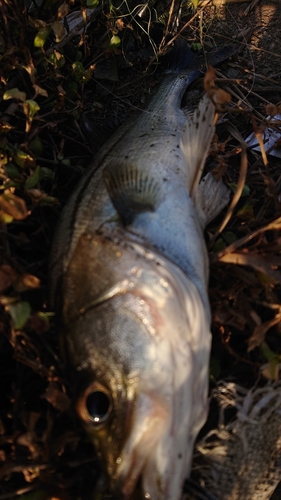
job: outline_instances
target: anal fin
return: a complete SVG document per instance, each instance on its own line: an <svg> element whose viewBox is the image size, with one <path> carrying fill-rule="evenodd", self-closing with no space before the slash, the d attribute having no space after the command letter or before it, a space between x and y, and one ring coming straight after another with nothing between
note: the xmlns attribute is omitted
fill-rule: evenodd
<svg viewBox="0 0 281 500"><path fill-rule="evenodd" d="M207 226L225 207L228 204L230 197L231 190L226 186L222 180L217 181L210 171L202 179L198 186L194 199L195 204L202 227Z"/></svg>
<svg viewBox="0 0 281 500"><path fill-rule="evenodd" d="M140 170L138 167L131 164L117 164L106 167L103 174L106 187L112 202L120 215L125 225L130 224L138 213L145 212L154 212L161 200L161 192L159 184L150 174L147 170Z"/></svg>
<svg viewBox="0 0 281 500"><path fill-rule="evenodd" d="M190 194L194 201L202 227L204 227L220 213L229 201L230 191L225 185L222 180L217 181L210 172L200 181L215 130L214 122L215 106L208 96L204 95L197 108L193 116L187 118L187 123L181 139L180 146L185 160L188 175L189 189Z"/></svg>

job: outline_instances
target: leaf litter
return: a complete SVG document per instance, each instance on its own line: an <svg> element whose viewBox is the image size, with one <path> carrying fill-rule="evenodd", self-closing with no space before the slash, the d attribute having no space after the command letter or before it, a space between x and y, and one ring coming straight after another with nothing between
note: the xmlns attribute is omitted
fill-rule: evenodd
<svg viewBox="0 0 281 500"><path fill-rule="evenodd" d="M176 2L154 2L152 11L148 5L141 13L129 2L122 5L87 3L88 9L78 1L1 1L1 56L0 177L1 258L0 267L0 361L2 372L0 430L0 458L2 462L0 498L20 498L28 500L95 498L94 488L101 475L93 451L77 421L71 403L71 389L65 376L56 336L53 311L49 310L47 290L48 272L47 263L52 234L61 209L96 149L137 108L142 108L162 77L157 68L160 56L179 35L188 38L194 47L209 49L221 43L235 42L241 45L240 53L215 71L211 68L205 78L205 89L218 104L217 128L206 169L211 170L217 178L223 177L234 193L229 208L210 224L206 231L211 261L210 296L213 314L213 344L209 387L214 391L218 380L229 380L248 389L255 384L262 388L279 378L281 361L280 290L280 232L281 224L280 201L281 183L279 162L266 149L261 156L246 140L253 132L263 151L263 132L269 124L278 132L281 124L267 118L280 112L281 90L279 82L281 55L274 36L276 28L274 17L267 11L261 15L257 6L246 12L246 6L215 7L210 4L186 5L179 20L176 14ZM186 94L184 103L192 112L203 92L203 81L198 81ZM211 404L211 421L218 414Z"/></svg>

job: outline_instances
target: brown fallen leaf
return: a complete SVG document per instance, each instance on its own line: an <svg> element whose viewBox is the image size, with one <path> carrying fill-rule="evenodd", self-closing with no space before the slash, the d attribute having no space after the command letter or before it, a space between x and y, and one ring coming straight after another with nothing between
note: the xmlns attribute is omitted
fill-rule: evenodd
<svg viewBox="0 0 281 500"><path fill-rule="evenodd" d="M41 453L40 446L38 445L36 431L35 433L35 428L36 424L40 417L40 413L34 412L30 412L27 416L27 420L28 421L24 422L27 428L27 432L24 433L18 436L16 440L17 444L28 448L32 458L35 459L39 457Z"/></svg>
<svg viewBox="0 0 281 500"><path fill-rule="evenodd" d="M54 408L60 411L66 411L70 406L71 402L67 394L62 391L58 384L54 383L55 382L50 382L46 390L46 391L42 397L46 399Z"/></svg>
<svg viewBox="0 0 281 500"><path fill-rule="evenodd" d="M63 19L68 14L70 9L69 5L65 2L58 8L57 14L57 18L59 19Z"/></svg>
<svg viewBox="0 0 281 500"><path fill-rule="evenodd" d="M212 245L217 237L224 229L230 220L232 216L234 210L239 200L242 195L244 186L245 186L247 172L248 164L246 149L242 145L241 150L241 162L238 182L237 185L236 190L222 222L212 238L211 237L210 245Z"/></svg>
<svg viewBox="0 0 281 500"><path fill-rule="evenodd" d="M270 103L265 106L266 114L270 116L270 117L274 117L276 115L281 113L281 105L278 106L274 104Z"/></svg>
<svg viewBox="0 0 281 500"><path fill-rule="evenodd" d="M248 342L248 352L252 351L255 348L260 346L264 342L267 331L273 326L280 322L281 320L281 314L279 313L278 312L274 318L263 323L262 324L255 327L253 333L249 339Z"/></svg>
<svg viewBox="0 0 281 500"><path fill-rule="evenodd" d="M2 195L0 195L0 209L6 214L10 215L13 219L18 220L22 220L26 218L30 213L27 209L25 201L21 198L17 196L10 192L6 192Z"/></svg>
<svg viewBox="0 0 281 500"><path fill-rule="evenodd" d="M255 270L268 276L272 279L273 283L281 283L281 274L279 270L274 268L281 265L281 258L279 257L271 256L270 260L255 253L251 252L242 251L240 252L226 253L217 259L221 262L229 263L238 265L249 266L255 269Z"/></svg>
<svg viewBox="0 0 281 500"><path fill-rule="evenodd" d="M53 456L62 456L65 451L66 447L68 450L72 450L73 452L76 450L79 443L80 438L77 432L69 431L69 430L60 435L56 440L51 442L49 441L46 442L46 446L50 446L50 455Z"/></svg>
<svg viewBox="0 0 281 500"><path fill-rule="evenodd" d="M212 257L213 262L223 259L222 258L225 254L232 253L244 245L250 242L254 238L263 233L267 231L273 231L281 229L281 217L277 218L268 224L236 240L221 251L217 254Z"/></svg>
<svg viewBox="0 0 281 500"><path fill-rule="evenodd" d="M0 268L0 294L16 282L18 275L17 271L9 265L7 264L3 264Z"/></svg>
<svg viewBox="0 0 281 500"><path fill-rule="evenodd" d="M220 88L215 84L215 69L211 66L209 66L207 71L205 74L203 82L204 89L212 101L218 105L222 105L231 101L231 95L227 92Z"/></svg>
<svg viewBox="0 0 281 500"><path fill-rule="evenodd" d="M14 286L15 288L18 292L22 292L31 289L39 288L40 286L40 281L37 277L29 273L19 274Z"/></svg>
<svg viewBox="0 0 281 500"><path fill-rule="evenodd" d="M122 18L120 18L116 20L115 25L118 30L121 31L125 28L125 26L124 22Z"/></svg>

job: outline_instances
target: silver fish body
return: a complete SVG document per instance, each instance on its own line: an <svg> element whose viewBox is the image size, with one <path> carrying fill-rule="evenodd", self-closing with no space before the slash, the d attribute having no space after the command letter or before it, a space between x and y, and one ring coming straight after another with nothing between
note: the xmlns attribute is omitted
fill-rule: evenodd
<svg viewBox="0 0 281 500"><path fill-rule="evenodd" d="M211 202L214 207L201 208L205 190L197 185L214 130L213 124L214 106L206 97L194 119L188 122L180 106L183 93L191 81L198 76L198 71L167 75L147 109L136 119L124 126L103 146L63 212L54 243L51 261L53 296L59 310L62 340L67 358L74 371L77 384L77 411L100 456L116 494L125 499L137 496L154 500L179 500L182 485L190 470L194 439L206 419L210 342L210 311L207 291L208 279L208 259L203 234L202 216L197 210L215 215L222 206L220 186ZM214 180L205 183L212 187ZM196 190L202 194L196 199ZM224 205L227 197L224 191Z"/></svg>

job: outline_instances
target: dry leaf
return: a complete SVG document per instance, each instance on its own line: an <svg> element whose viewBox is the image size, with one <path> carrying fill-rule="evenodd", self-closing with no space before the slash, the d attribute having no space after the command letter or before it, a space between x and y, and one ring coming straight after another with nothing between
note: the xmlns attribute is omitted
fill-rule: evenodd
<svg viewBox="0 0 281 500"><path fill-rule="evenodd" d="M9 215L13 217L13 219L18 220L22 220L26 218L29 214L28 210L27 210L25 201L21 198L9 192L7 192L0 196L0 208L4 213Z"/></svg>
<svg viewBox="0 0 281 500"><path fill-rule="evenodd" d="M69 5L65 2L58 8L57 17L59 19L63 19L69 12Z"/></svg>
<svg viewBox="0 0 281 500"><path fill-rule="evenodd" d="M17 280L15 284L15 288L18 292L22 292L29 289L34 289L40 287L40 280L35 276L31 274L25 273L26 274L19 275Z"/></svg>
<svg viewBox="0 0 281 500"><path fill-rule="evenodd" d="M54 408L60 411L64 411L68 409L69 408L71 403L69 397L63 392L62 391L58 384L54 383L55 382L50 382L43 396Z"/></svg>
<svg viewBox="0 0 281 500"><path fill-rule="evenodd" d="M281 105L277 106L271 103L265 106L266 114L272 117L276 115L281 113Z"/></svg>
<svg viewBox="0 0 281 500"><path fill-rule="evenodd" d="M18 275L17 271L9 265L3 264L0 268L0 293L1 293L14 284L17 279Z"/></svg>
<svg viewBox="0 0 281 500"><path fill-rule="evenodd" d="M253 252L234 252L225 254L217 259L221 262L229 263L238 265L249 266L253 268L257 271L269 277L273 283L281 283L281 274L279 270L275 269L276 267L281 265L281 259L277 257L271 256L270 260L263 257Z"/></svg>
<svg viewBox="0 0 281 500"><path fill-rule="evenodd" d="M22 472L24 476L25 481L28 483L32 483L35 479L39 477L41 471L39 467L31 467L27 469L23 469Z"/></svg>
<svg viewBox="0 0 281 500"><path fill-rule="evenodd" d="M55 35L56 41L57 43L61 41L65 36L66 35L66 31L64 27L60 21L55 21L52 25L52 29Z"/></svg>
<svg viewBox="0 0 281 500"><path fill-rule="evenodd" d="M279 363L268 363L261 368L261 372L264 377L269 380L273 380L278 381L279 379L279 373L281 366L281 364Z"/></svg>
<svg viewBox="0 0 281 500"><path fill-rule="evenodd" d="M124 21L120 18L118 19L117 19L115 23L116 27L119 31L122 31L125 27Z"/></svg>
<svg viewBox="0 0 281 500"><path fill-rule="evenodd" d="M204 76L203 83L204 89L209 96L211 97L213 92L213 90L215 87L215 70L212 66L208 66L208 69Z"/></svg>
<svg viewBox="0 0 281 500"><path fill-rule="evenodd" d="M214 90L214 93L213 98L217 104L224 104L230 102L231 98L231 95L227 92L220 88L216 87Z"/></svg>
<svg viewBox="0 0 281 500"><path fill-rule="evenodd" d="M211 66L209 66L207 71L204 77L203 84L205 90L208 95L212 101L214 101L216 104L221 105L230 102L231 98L231 95L227 92L220 88L216 86L215 81L215 69Z"/></svg>
<svg viewBox="0 0 281 500"><path fill-rule="evenodd" d="M36 84L33 84L33 87L36 93L36 95L40 95L44 97L48 97L48 93L47 90L44 89Z"/></svg>
<svg viewBox="0 0 281 500"><path fill-rule="evenodd" d="M249 338L248 343L248 352L252 351L254 348L258 347L264 342L267 331L273 326L280 322L281 318L281 316L279 312L274 318L261 324L261 325L256 326L251 337Z"/></svg>

